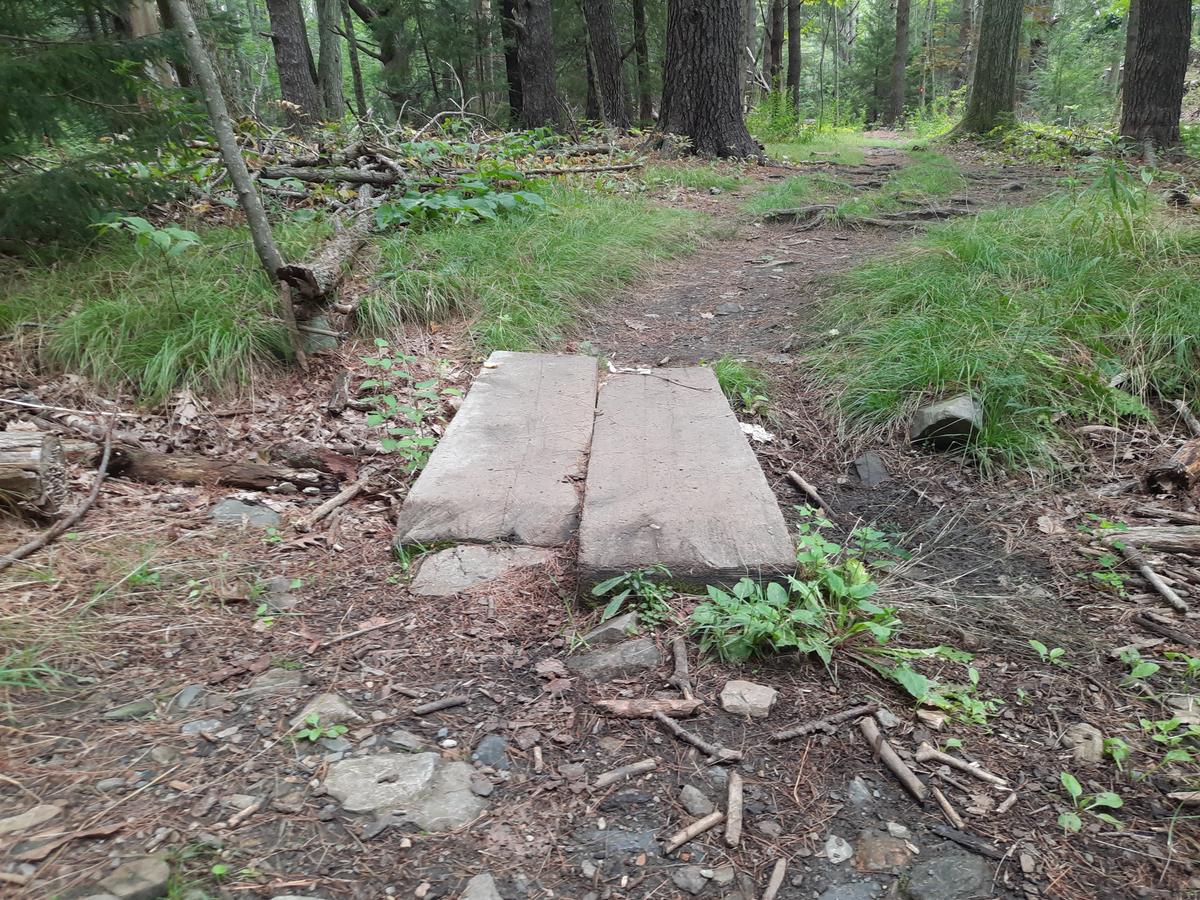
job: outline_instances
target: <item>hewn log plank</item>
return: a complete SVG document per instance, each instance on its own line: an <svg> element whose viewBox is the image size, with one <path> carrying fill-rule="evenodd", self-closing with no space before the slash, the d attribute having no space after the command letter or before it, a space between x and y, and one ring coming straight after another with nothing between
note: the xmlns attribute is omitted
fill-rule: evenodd
<svg viewBox="0 0 1200 900"><path fill-rule="evenodd" d="M0 507L13 509L25 514L52 518L59 514L66 494L66 479L63 447L59 438L51 434L23 431L19 432L0 432Z"/></svg>

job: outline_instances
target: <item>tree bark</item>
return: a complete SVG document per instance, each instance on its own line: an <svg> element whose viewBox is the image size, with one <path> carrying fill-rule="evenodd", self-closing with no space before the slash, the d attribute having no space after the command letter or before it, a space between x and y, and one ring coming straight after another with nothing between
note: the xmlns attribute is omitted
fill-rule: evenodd
<svg viewBox="0 0 1200 900"><path fill-rule="evenodd" d="M786 83L787 89L793 109L800 109L801 50L802 24L801 19L801 0L787 0L787 70Z"/></svg>
<svg viewBox="0 0 1200 900"><path fill-rule="evenodd" d="M517 26L518 54L522 95L520 122L525 128L534 128L548 125L557 126L562 123L562 109L557 95L555 73L555 59L550 0L515 0L514 5Z"/></svg>
<svg viewBox="0 0 1200 900"><path fill-rule="evenodd" d="M322 116L321 98L314 75L314 68L299 0L266 0L271 26L271 36L286 119L293 130L302 130L320 120Z"/></svg>
<svg viewBox="0 0 1200 900"><path fill-rule="evenodd" d="M1125 89L1120 134L1127 139L1157 147L1170 147L1180 143L1180 119L1193 16L1191 3L1184 0L1139 0L1132 58L1126 60Z"/></svg>
<svg viewBox="0 0 1200 900"><path fill-rule="evenodd" d="M782 89L781 75L783 70L782 65L783 60L785 0L771 0L770 13L770 33L769 70L766 74L772 93L778 94Z"/></svg>
<svg viewBox="0 0 1200 900"><path fill-rule="evenodd" d="M356 111L359 118L365 120L368 115L368 110L357 42L355 38L354 23L347 0L342 0L342 28L347 38L350 68L351 68Z"/></svg>
<svg viewBox="0 0 1200 900"><path fill-rule="evenodd" d="M910 0L896 0L896 22L894 47L891 64L889 104L883 121L885 125L892 126L903 117L906 97L908 52L909 46Z"/></svg>
<svg viewBox="0 0 1200 900"><path fill-rule="evenodd" d="M1121 68L1118 84L1118 92L1117 111L1119 119L1123 109L1124 101L1124 92L1128 71L1133 59L1137 40L1138 27L1140 16L1140 0L1130 0L1126 18L1126 39L1124 44Z"/></svg>
<svg viewBox="0 0 1200 900"><path fill-rule="evenodd" d="M997 127L1011 123L1015 112L1016 72L1023 12L1023 0L983 0L978 43L968 105L964 118L957 128L958 133L984 134Z"/></svg>
<svg viewBox="0 0 1200 900"><path fill-rule="evenodd" d="M959 49L959 58L953 72L950 89L955 90L967 82L973 67L974 29L974 22L975 0L961 0L958 37Z"/></svg>
<svg viewBox="0 0 1200 900"><path fill-rule="evenodd" d="M200 86L223 159L238 197L239 203L247 219L253 244L261 263L272 281L277 280L283 260L276 246L269 222L238 147L229 114L214 71L201 42L192 14L185 0L169 0L173 14L180 30L192 70Z"/></svg>
<svg viewBox="0 0 1200 900"><path fill-rule="evenodd" d="M602 119L608 125L623 130L628 128L630 123L622 75L622 55L611 0L583 0L582 4L591 54L591 59Z"/></svg>
<svg viewBox="0 0 1200 900"><path fill-rule="evenodd" d="M341 0L316 0L318 20L319 52L318 65L318 85L325 114L331 121L340 119L345 115L346 107L343 84L343 72L341 48L341 37L337 34L338 24L342 14Z"/></svg>
<svg viewBox="0 0 1200 900"><path fill-rule="evenodd" d="M651 91L649 58L646 31L645 0L631 0L634 34L634 48L638 81L638 117L641 122L646 123L651 121L653 116L653 104Z"/></svg>
<svg viewBox="0 0 1200 900"><path fill-rule="evenodd" d="M508 94L508 101L511 122L518 122L521 117L523 94L518 49L518 32L515 17L515 0L500 0L501 17L500 21Z"/></svg>
<svg viewBox="0 0 1200 900"><path fill-rule="evenodd" d="M743 0L668 0L667 43L660 125L662 131L686 136L690 139L693 152L720 157L745 157L758 155L759 148L748 132L743 119L738 86L739 49L743 43Z"/></svg>
<svg viewBox="0 0 1200 900"><path fill-rule="evenodd" d="M40 517L53 517L59 514L67 491L66 475L62 443L57 436L38 432L18 432L0 432L0 515L13 510Z"/></svg>
<svg viewBox="0 0 1200 900"><path fill-rule="evenodd" d="M261 490L286 482L304 486L334 486L337 479L319 472L305 472L274 466L217 459L189 454L159 452L124 446L113 448L113 457L110 467L111 474L147 483L171 482L184 484L221 485Z"/></svg>

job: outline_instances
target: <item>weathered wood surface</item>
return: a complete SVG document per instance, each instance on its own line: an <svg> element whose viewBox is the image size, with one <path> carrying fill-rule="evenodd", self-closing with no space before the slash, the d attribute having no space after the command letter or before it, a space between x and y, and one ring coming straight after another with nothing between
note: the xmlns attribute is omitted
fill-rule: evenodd
<svg viewBox="0 0 1200 900"><path fill-rule="evenodd" d="M1200 436L1186 442L1166 461L1152 468L1147 474L1147 483L1151 490L1167 492L1186 492L1200 481Z"/></svg>
<svg viewBox="0 0 1200 900"><path fill-rule="evenodd" d="M1139 548L1178 553L1200 553L1200 525L1185 525L1183 526L1150 526L1134 527L1121 531L1113 531L1105 535L1105 540L1109 543L1120 543Z"/></svg>
<svg viewBox="0 0 1200 900"><path fill-rule="evenodd" d="M40 432L0 432L0 511L8 510L43 517L51 517L59 515L66 493L65 455L61 441L57 436Z"/></svg>

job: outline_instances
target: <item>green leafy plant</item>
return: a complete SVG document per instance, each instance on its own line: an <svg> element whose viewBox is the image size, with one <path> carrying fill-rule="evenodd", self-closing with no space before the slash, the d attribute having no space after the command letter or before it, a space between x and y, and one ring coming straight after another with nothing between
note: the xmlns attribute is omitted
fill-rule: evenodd
<svg viewBox="0 0 1200 900"><path fill-rule="evenodd" d="M712 368L723 393L732 401L739 403L747 415L766 414L770 401L767 395L767 380L765 375L758 369L739 359L726 355L712 363Z"/></svg>
<svg viewBox="0 0 1200 900"><path fill-rule="evenodd" d="M133 235L135 245L140 249L154 249L159 252L168 272L168 283L173 302L176 308L181 308L176 288L176 273L172 261L183 253L200 243L200 237L194 232L173 226L157 227L141 216L124 216L111 218L96 225L101 231L119 231Z"/></svg>
<svg viewBox="0 0 1200 900"><path fill-rule="evenodd" d="M1182 665L1184 677L1194 680L1200 678L1200 658L1193 657L1186 653L1175 651L1167 651L1163 653L1164 658L1172 662Z"/></svg>
<svg viewBox="0 0 1200 900"><path fill-rule="evenodd" d="M1103 752L1111 758L1119 770L1124 770L1124 764L1131 755L1131 749L1128 743L1118 737L1109 737L1103 739Z"/></svg>
<svg viewBox="0 0 1200 900"><path fill-rule="evenodd" d="M1066 651L1061 647L1049 648L1043 643L1034 639L1029 639L1028 644L1037 653L1043 662L1062 667L1066 667L1068 664L1065 659L1065 655Z"/></svg>
<svg viewBox="0 0 1200 900"><path fill-rule="evenodd" d="M428 431L428 424L440 416L443 397L462 395L456 388L439 388L437 379L415 380L410 370L417 359L410 355L389 353L387 341L376 339L376 345L380 355L363 359L364 363L380 370L380 376L362 381L360 388L375 391L371 398L377 409L367 415L367 425L374 427L383 427L387 435L380 442L382 449L399 455L406 471L412 473L423 468L437 441Z"/></svg>
<svg viewBox="0 0 1200 900"><path fill-rule="evenodd" d="M1142 718L1140 722L1141 727L1151 740L1166 750L1161 760L1162 764L1177 763L1188 764L1195 761L1195 748L1200 736L1200 725L1190 724L1185 727L1180 719L1149 720Z"/></svg>
<svg viewBox="0 0 1200 900"><path fill-rule="evenodd" d="M1075 833L1082 829L1081 813L1087 813L1119 830L1123 828L1122 823L1111 814L1104 810L1119 809L1123 806L1123 799L1115 792L1102 792L1091 795L1085 795L1082 785L1073 774L1063 771L1060 776L1060 781L1072 802L1074 809L1062 812L1058 818L1058 824L1069 832Z"/></svg>
<svg viewBox="0 0 1200 900"><path fill-rule="evenodd" d="M670 579L670 572L661 564L612 577L594 586L591 592L594 597L601 598L611 595L602 613L601 621L606 621L619 614L626 605L636 608L639 623L651 628L671 619L672 611L667 601L675 594L669 587L654 579Z"/></svg>
<svg viewBox="0 0 1200 900"><path fill-rule="evenodd" d="M445 223L460 224L483 221L493 221L504 215L522 208L545 208L545 201L540 194L528 190L508 191L495 191L485 180L468 178L456 182L452 189L425 192L409 191L405 196L379 206L375 212L376 226L381 230L403 226L414 228L430 227ZM520 176L515 170L501 170L491 177L499 178L509 171L514 176Z"/></svg>
<svg viewBox="0 0 1200 900"><path fill-rule="evenodd" d="M1128 686L1142 683L1157 673L1162 667L1157 663L1142 659L1137 650L1127 650L1121 654L1121 660L1130 670L1121 683Z"/></svg>
<svg viewBox="0 0 1200 900"><path fill-rule="evenodd" d="M336 738L348 731L347 726L340 724L334 724L326 726L320 723L319 714L313 713L304 718L304 727L296 731L296 739L314 742L323 738Z"/></svg>

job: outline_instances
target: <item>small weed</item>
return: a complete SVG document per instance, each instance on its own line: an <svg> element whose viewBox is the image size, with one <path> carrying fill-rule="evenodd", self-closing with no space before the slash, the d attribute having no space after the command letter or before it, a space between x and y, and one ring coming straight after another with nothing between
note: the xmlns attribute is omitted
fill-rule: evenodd
<svg viewBox="0 0 1200 900"><path fill-rule="evenodd" d="M1111 758L1119 770L1124 771L1124 764L1130 756L1132 751L1128 743L1118 737L1112 737L1103 739L1103 752Z"/></svg>
<svg viewBox="0 0 1200 900"><path fill-rule="evenodd" d="M348 731L347 725L335 724L326 726L321 724L317 713L312 713L304 719L305 726L296 732L295 739L315 742L323 738L336 738Z"/></svg>
<svg viewBox="0 0 1200 900"><path fill-rule="evenodd" d="M1043 643L1034 639L1029 639L1028 644L1041 658L1042 662L1066 668L1069 664L1065 658L1066 651L1062 647L1049 648Z"/></svg>
<svg viewBox="0 0 1200 900"><path fill-rule="evenodd" d="M269 545L277 545L283 543L284 539L284 535L279 528L272 526L267 526L264 531L262 542Z"/></svg>
<svg viewBox="0 0 1200 900"><path fill-rule="evenodd" d="M1161 764L1178 763L1192 763L1195 759L1195 746L1200 737L1200 725L1190 724L1185 728L1178 718L1155 721L1141 718L1140 723L1142 729L1152 741L1166 750L1161 760Z"/></svg>
<svg viewBox="0 0 1200 900"><path fill-rule="evenodd" d="M1103 810L1120 809L1123 805L1122 797L1113 792L1102 792L1091 795L1085 795L1082 786L1075 776L1068 772L1062 772L1060 776L1061 783L1071 800L1074 808L1061 814L1058 818L1058 824L1068 832L1075 833L1082 829L1081 813L1087 813L1119 830L1123 828L1122 823L1111 814Z"/></svg>
<svg viewBox="0 0 1200 900"><path fill-rule="evenodd" d="M427 430L430 422L441 417L441 401L448 396L461 396L462 392L455 388L439 388L437 378L415 381L410 371L417 358L409 355L391 355L386 341L377 338L375 342L380 355L363 359L364 363L380 370L379 377L364 380L359 387L376 391L370 398L377 408L367 416L367 426L384 428L387 434L380 442L382 448L399 456L406 472L413 473L423 468L437 441Z"/></svg>
<svg viewBox="0 0 1200 900"><path fill-rule="evenodd" d="M1122 679L1122 684L1126 686L1141 684L1157 673L1161 668L1160 664L1147 660L1143 660L1137 650L1129 650L1121 653L1121 660L1129 669L1129 673Z"/></svg>
<svg viewBox="0 0 1200 900"><path fill-rule="evenodd" d="M1200 658L1193 657L1186 653L1175 651L1166 651L1163 655L1169 661L1182 665L1183 669L1182 674L1184 677L1192 680L1200 679Z"/></svg>
<svg viewBox="0 0 1200 900"><path fill-rule="evenodd" d="M265 603L261 603L256 606L254 628L259 631L263 631L272 627L275 623L276 619L270 607Z"/></svg>
<svg viewBox="0 0 1200 900"><path fill-rule="evenodd" d="M711 364L721 390L731 402L739 403L743 411L748 415L765 414L768 408L769 400L767 393L767 378L761 371L745 362L727 354Z"/></svg>
<svg viewBox="0 0 1200 900"><path fill-rule="evenodd" d="M653 629L671 618L673 612L667 602L675 593L665 585L655 581L656 578L665 580L670 578L670 572L663 566L657 565L613 577L594 586L591 592L593 597L600 598L611 595L602 613L601 621L607 621L620 613L621 609L627 605L636 609L639 623Z"/></svg>
<svg viewBox="0 0 1200 900"><path fill-rule="evenodd" d="M26 647L21 649L9 651L0 659L0 688L27 688L44 689L48 683L61 677L63 673L49 665L41 659L39 648L33 647Z"/></svg>

